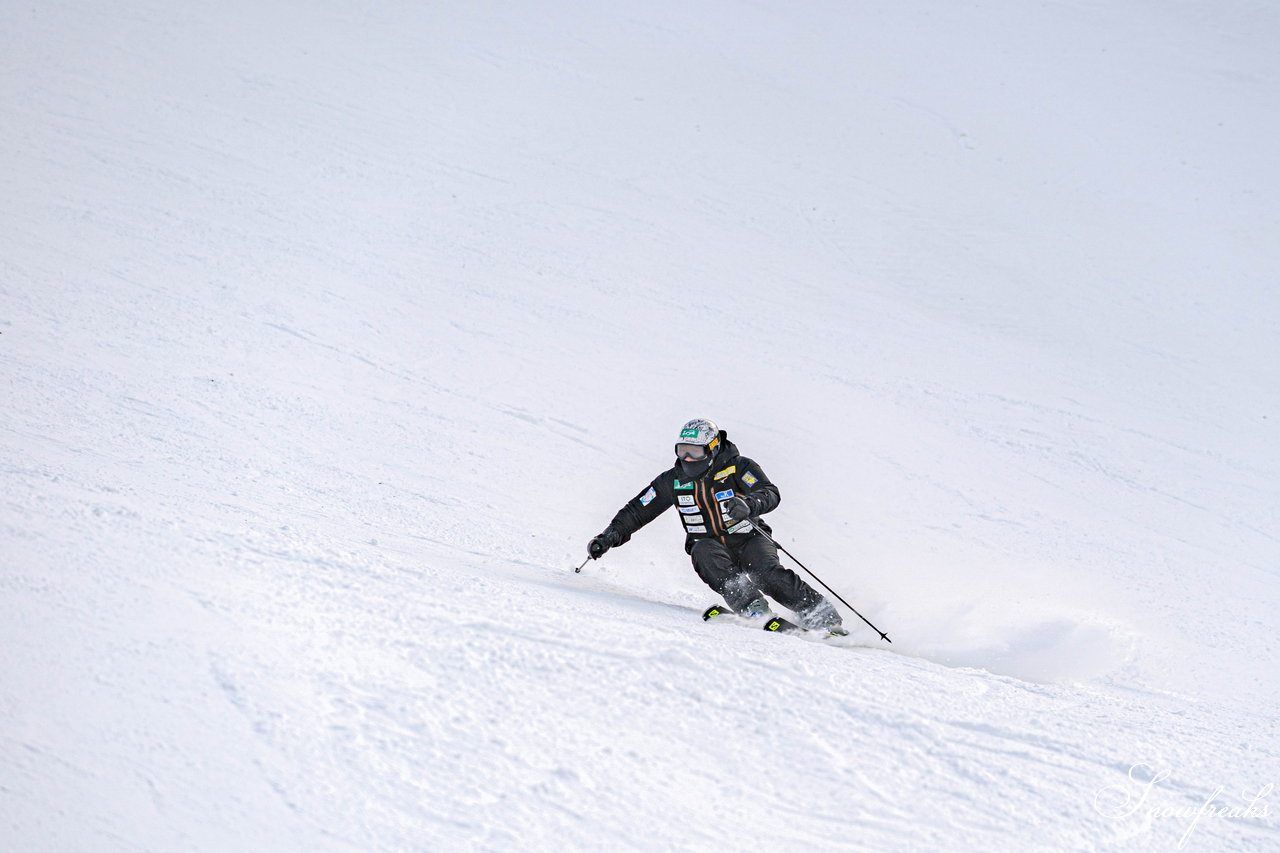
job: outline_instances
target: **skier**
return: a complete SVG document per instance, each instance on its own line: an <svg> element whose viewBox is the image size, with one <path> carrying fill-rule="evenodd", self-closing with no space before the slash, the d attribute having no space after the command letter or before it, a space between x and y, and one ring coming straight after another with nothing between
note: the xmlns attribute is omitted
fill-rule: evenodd
<svg viewBox="0 0 1280 853"><path fill-rule="evenodd" d="M753 524L771 535L772 529L758 517L778 507L781 493L753 460L742 455L713 421L699 418L685 423L675 444L676 464L656 478L616 514L607 528L588 543L588 556L597 560L611 548L625 544L633 534L671 507L677 505L686 534L685 548L700 579L724 598L727 605L738 614L751 618L772 616L765 595L795 613L802 627L835 635L848 634L835 607L797 575L780 564L776 546L754 528Z"/></svg>

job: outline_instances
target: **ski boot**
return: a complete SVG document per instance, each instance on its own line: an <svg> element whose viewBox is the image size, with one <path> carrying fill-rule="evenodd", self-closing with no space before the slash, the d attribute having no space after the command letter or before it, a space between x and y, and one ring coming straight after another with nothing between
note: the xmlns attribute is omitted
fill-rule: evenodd
<svg viewBox="0 0 1280 853"><path fill-rule="evenodd" d="M717 616L725 614L732 614L747 619L753 620L763 617L767 618L773 616L766 599L762 596L758 596L739 608L735 608L725 605L713 605L705 610L702 615L703 620L707 621Z"/></svg>
<svg viewBox="0 0 1280 853"><path fill-rule="evenodd" d="M738 615L751 620L763 617L771 617L774 615L771 610L768 601L762 596L757 596L737 610Z"/></svg>
<svg viewBox="0 0 1280 853"><path fill-rule="evenodd" d="M830 602L823 600L800 615L800 624L808 630L822 632L828 637L839 637L848 636L849 632L843 626L841 617Z"/></svg>

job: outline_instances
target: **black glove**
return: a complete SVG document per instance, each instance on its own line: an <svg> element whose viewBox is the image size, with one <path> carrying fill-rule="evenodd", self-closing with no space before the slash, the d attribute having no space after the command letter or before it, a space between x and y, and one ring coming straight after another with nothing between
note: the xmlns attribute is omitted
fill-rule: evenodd
<svg viewBox="0 0 1280 853"><path fill-rule="evenodd" d="M750 518L756 513L753 504L741 496L735 496L726 500L724 506L724 511L727 516L736 522Z"/></svg>
<svg viewBox="0 0 1280 853"><path fill-rule="evenodd" d="M597 560L607 552L610 548L619 544L619 538L617 532L612 528L608 528L591 540L588 546L588 554L591 559Z"/></svg>

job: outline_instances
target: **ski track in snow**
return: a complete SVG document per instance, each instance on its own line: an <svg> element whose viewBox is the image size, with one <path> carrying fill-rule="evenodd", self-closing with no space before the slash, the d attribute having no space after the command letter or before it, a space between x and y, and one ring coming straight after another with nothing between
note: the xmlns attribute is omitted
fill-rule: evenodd
<svg viewBox="0 0 1280 853"><path fill-rule="evenodd" d="M1199 10L1001 2L963 10L921 4L598 7L172 5L136 0L109 9L63 0L12 14L0 37L0 378L0 839L14 850L738 850L1263 850L1280 848L1276 818L1152 815L1151 810L1244 804L1280 777L1276 637L1280 583L1276 248L1280 171L1258 140L1276 138L1276 14L1242 1ZM895 639L888 648L850 614L848 641L782 636L697 618L712 596L696 579L667 517L575 575L585 542L665 464L673 428L691 416L716 417L782 488L778 537Z"/></svg>

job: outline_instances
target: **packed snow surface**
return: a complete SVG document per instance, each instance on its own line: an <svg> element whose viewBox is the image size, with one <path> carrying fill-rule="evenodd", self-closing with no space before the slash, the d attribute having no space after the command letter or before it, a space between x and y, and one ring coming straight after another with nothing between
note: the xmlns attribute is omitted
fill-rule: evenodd
<svg viewBox="0 0 1280 853"><path fill-rule="evenodd" d="M781 2L196 2L52 0L0 9L0 785L0 847L9 850L1272 850L1280 848L1280 575L1280 7L1258 2ZM779 485L784 501L769 518L782 544L893 638L890 646L846 611L847 640L783 636L698 619L715 597L692 573L677 522L666 516L577 575L587 540L667 465L680 423L709 416Z"/></svg>

